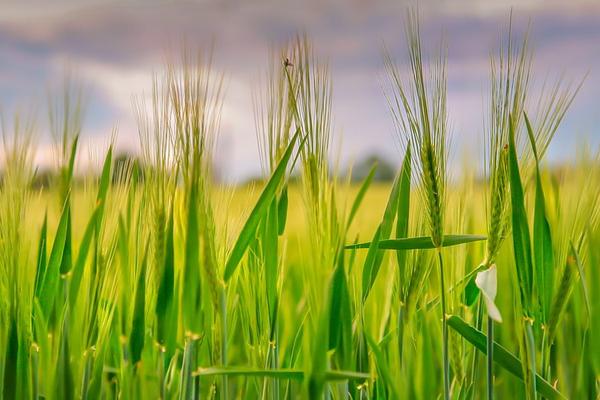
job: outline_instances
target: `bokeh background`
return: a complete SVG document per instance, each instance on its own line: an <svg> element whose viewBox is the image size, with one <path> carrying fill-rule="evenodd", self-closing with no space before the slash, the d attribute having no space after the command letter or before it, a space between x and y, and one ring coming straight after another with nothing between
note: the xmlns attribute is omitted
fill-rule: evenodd
<svg viewBox="0 0 600 400"><path fill-rule="evenodd" d="M47 127L47 105L49 93L60 92L66 70L84 86L86 110L78 164L81 168L101 161L115 126L117 130L116 145L119 152L133 154L138 150L138 137L131 97L149 94L153 72L160 71L165 61L183 41L192 49L213 50L213 65L216 72L224 74L226 90L217 158L219 175L227 182L242 182L260 174L251 94L257 89L268 65L270 51L285 43L296 34L304 32L312 39L316 53L330 65L334 88L333 105L336 149L343 169L372 155L385 158L396 166L401 159L396 137L382 88L385 84L382 54L385 45L401 65L406 64L403 17L411 3L396 1L196 1L175 2L143 1L2 1L0 8L0 104L7 127L14 111L36 115L37 149L36 161L41 167L53 164L52 142ZM518 1L419 1L424 41L433 51L442 35L448 45L449 109L453 133L453 166L467 160L477 164L481 148L481 135L489 77L489 55L498 49L512 11L515 36L529 29L535 54L534 78L537 86L563 75L565 80L576 84L585 77L585 81L548 154L549 162L560 163L576 154L576 148L584 143L596 145L600 142L600 2L583 0L559 1L522 0Z"/></svg>

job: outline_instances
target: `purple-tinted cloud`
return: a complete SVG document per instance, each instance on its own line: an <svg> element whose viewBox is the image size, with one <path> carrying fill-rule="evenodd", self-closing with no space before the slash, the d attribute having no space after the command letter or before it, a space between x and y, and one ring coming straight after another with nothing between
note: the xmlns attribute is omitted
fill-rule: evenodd
<svg viewBox="0 0 600 400"><path fill-rule="evenodd" d="M396 160L400 157L393 143L395 134L382 88L385 79L382 60L382 50L384 43L401 66L405 63L404 23L407 3L387 1L284 2L280 1L246 2L237 1L139 2L77 2L61 1L45 14L40 9L44 3L8 3L0 20L0 105L9 110L36 100L42 120L47 88L59 85L65 65L70 65L84 82L90 97L85 128L92 141L107 140L113 126L118 123L121 146L135 150L137 141L135 121L130 105L131 96L149 90L152 72L159 69L164 59L185 41L189 46L207 49L214 43L214 69L227 77L228 86L222 125L221 152L231 159L226 174L237 179L260 171L254 131L251 93L268 62L269 48L283 43L298 32L305 32L312 38L317 54L330 64L334 86L334 111L335 133L342 137L342 158L344 162L376 151ZM536 51L535 76L538 81L564 74L575 81L588 72L587 79L557 139L556 151L550 150L550 157L560 160L574 145L579 135L586 135L598 142L600 126L596 103L600 95L600 6L591 1L559 2L541 2L530 0L517 3L513 9L515 36L522 35L531 19L531 37ZM456 152L463 150L476 151L483 120L485 92L488 86L489 55L497 50L506 31L511 3L464 1L450 2L420 1L423 37L428 49L434 50L442 34L448 46L449 100Z"/></svg>

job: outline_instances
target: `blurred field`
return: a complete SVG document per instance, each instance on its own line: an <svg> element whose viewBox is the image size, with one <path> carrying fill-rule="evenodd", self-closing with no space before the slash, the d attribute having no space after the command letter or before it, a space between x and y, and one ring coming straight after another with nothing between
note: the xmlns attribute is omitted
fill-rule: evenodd
<svg viewBox="0 0 600 400"><path fill-rule="evenodd" d="M574 399L588 391L579 380L595 379L600 354L593 339L585 333L600 320L600 309L594 301L600 292L600 274L595 266L600 258L600 232L593 220L577 222L574 212L599 191L598 181L589 180L587 168L576 167L565 170L564 176L559 179L547 175L546 183L553 188L547 197L557 254L564 254L569 235L563 233L579 223L590 228L585 245L580 252L591 302L591 316L587 316L583 283L575 283L557 339L562 344L553 357L563 366L557 372L564 393L571 393ZM306 286L312 284L305 274L310 263L306 205L301 185L292 185L289 189L288 223L282 241L281 317L283 322L296 320L303 315ZM410 351L404 353L415 376L409 374L404 384L416 397L427 398L435 392L441 383L438 379L438 364L430 359L438 344L439 330L437 312L433 309L414 319L408 332ZM222 249L231 248L261 190L261 185L247 187L221 188L213 190L217 240L224 240ZM473 205L481 203L485 191L472 180L453 186L449 193L447 229L453 232L485 233L485 209ZM520 319L514 314L515 281L512 245L506 241L497 259L499 281L497 302L505 322L497 326L496 339L516 353L517 349L512 344L517 342L515 322ZM446 277L451 288L457 285L458 290L449 292L449 312L469 319L475 317L475 309L463 305L463 288L458 284L467 273L477 267L484 257L485 246L480 243L444 250L448 264L452 265ZM365 328L375 333L385 328L381 323L395 306L393 301L398 271L392 252L387 252L372 294L365 306ZM378 183L370 187L347 235L348 242L370 241L382 217L391 188L389 184ZM25 215L25 244L29 245L29 260L35 259L35 243L46 209L48 213L48 231L56 231L61 210L54 190L31 194L31 203ZM73 192L73 246L78 249L83 232L95 206L95 185L93 180ZM127 186L114 185L109 193L104 230L107 238L118 233L117 220L126 210ZM452 333L455 374L466 373L470 368L463 361L475 353ZM366 251L359 251L351 257L348 266L350 293L360 293L361 267ZM497 393L500 398L513 395L522 382L498 368L497 373ZM428 272L420 304L426 312L437 299L437 274ZM339 210L346 214L358 190L358 185L340 185L337 194ZM423 234L422 210L417 193L412 192L411 231L414 235ZM181 211L176 214L175 241L176 258L184 252L184 205L179 202ZM420 258L423 268L428 271L432 268L432 258ZM291 334L290 328L283 323L282 334ZM139 229L146 231L150 227L141 220ZM531 185L526 185L529 189L528 204L532 204ZM143 190L139 188L136 202L143 198ZM285 340L281 346L290 346ZM561 268L557 262L557 274ZM218 257L224 260L224 253Z"/></svg>

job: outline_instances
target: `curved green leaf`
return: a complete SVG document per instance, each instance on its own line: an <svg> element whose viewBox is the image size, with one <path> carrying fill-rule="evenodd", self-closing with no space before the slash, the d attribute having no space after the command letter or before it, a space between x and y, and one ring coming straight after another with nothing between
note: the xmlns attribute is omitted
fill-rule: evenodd
<svg viewBox="0 0 600 400"><path fill-rule="evenodd" d="M362 202L367 191L371 184L375 174L377 167L375 163L371 168L367 176L364 180L354 200L347 220L346 227L350 227L359 208Z"/></svg>
<svg viewBox="0 0 600 400"><path fill-rule="evenodd" d="M242 229L226 263L224 275L224 280L227 281L231 278L256 232L259 224L262 219L267 212L276 194L278 188L286 175L286 170L299 134L299 132L296 132L289 144L283 156L265 187Z"/></svg>
<svg viewBox="0 0 600 400"><path fill-rule="evenodd" d="M397 175L391 190L383 217L375 236L369 247L369 251L363 267L362 282L362 298L365 302L374 283L383 260L383 252L379 252L379 243L389 238L393 227L393 223L397 213L400 189L401 175Z"/></svg>
<svg viewBox="0 0 600 400"><path fill-rule="evenodd" d="M430 237L428 235L423 237L417 237L398 239L382 240L378 242L378 248L381 250L405 250L428 249L433 249L435 248ZM486 240L486 236L480 235L444 235L442 247L449 247L469 243ZM345 249L362 249L369 248L372 242L366 242L364 243L353 244L345 246Z"/></svg>
<svg viewBox="0 0 600 400"><path fill-rule="evenodd" d="M278 211L278 235L282 235L284 233L287 220L288 204L288 187L286 183L283 188L277 205Z"/></svg>
<svg viewBox="0 0 600 400"><path fill-rule="evenodd" d="M486 335L468 324L459 317L454 315L448 318L448 325L458 333L476 348L485 354L487 353L486 342ZM496 363L510 373L523 381L523 371L521 363L519 359L498 343L494 341L493 358ZM550 400L564 400L565 398L561 393L539 375L536 373L536 388L539 394Z"/></svg>
<svg viewBox="0 0 600 400"><path fill-rule="evenodd" d="M538 286L539 297L543 322L547 321L549 317L554 286L554 259L552 239L551 233L546 211L545 200L541 177L538 154L533 130L528 117L524 112L524 117L530 142L535 158L535 170L536 186L534 216L533 233L533 257L535 269L534 270L536 277L535 282Z"/></svg>
<svg viewBox="0 0 600 400"><path fill-rule="evenodd" d="M524 194L520 176L515 140L515 133L512 121L509 125L509 176L512 212L512 230L514 255L522 304L526 316L531 317L533 301L533 274L530 235L524 198Z"/></svg>
<svg viewBox="0 0 600 400"><path fill-rule="evenodd" d="M86 261L88 256L90 245L92 241L94 233L97 228L97 224L100 213L99 205L94 211L87 225L79 248L79 252L72 270L69 299L72 307L73 306L77 298Z"/></svg>
<svg viewBox="0 0 600 400"><path fill-rule="evenodd" d="M398 199L398 204L396 226L396 239L408 238L410 207L411 165L411 152L410 141L406 149L406 153L401 170L400 177L400 191ZM399 278L403 280L406 261L406 253L399 250L396 254L398 265L400 271Z"/></svg>
<svg viewBox="0 0 600 400"><path fill-rule="evenodd" d="M146 287L146 274L147 264L148 246L146 246L141 264L141 270L138 277L138 281L136 287L134 309L131 332L129 340L129 344L131 353L131 359L133 366L140 362L145 339L145 309Z"/></svg>
<svg viewBox="0 0 600 400"><path fill-rule="evenodd" d="M44 219L41 230L38 245L38 251L37 264L36 277L34 287L34 292L36 296L39 296L41 288L42 281L46 272L47 262L47 210L44 215Z"/></svg>
<svg viewBox="0 0 600 400"><path fill-rule="evenodd" d="M304 371L295 369L264 369L244 367L213 367L200 369L195 373L199 376L217 376L222 375L233 376L256 377L266 377L280 379L288 379L300 381L304 379L305 374ZM370 374L362 373L351 371L332 370L324 372L324 381L340 381L352 379L370 379Z"/></svg>
<svg viewBox="0 0 600 400"><path fill-rule="evenodd" d="M60 278L60 269L62 262L63 254L66 244L68 227L70 223L70 207L67 201L63 210L56 233L49 259L47 268L43 278L39 296L40 304L45 317L47 318L54 304L55 297L57 292Z"/></svg>
<svg viewBox="0 0 600 400"><path fill-rule="evenodd" d="M173 211L169 212L166 234L165 256L158 291L155 310L157 319L157 341L163 345L171 342L166 338L172 336L177 333L168 325L170 320L169 316L171 312L174 295L175 274L174 267L174 230Z"/></svg>

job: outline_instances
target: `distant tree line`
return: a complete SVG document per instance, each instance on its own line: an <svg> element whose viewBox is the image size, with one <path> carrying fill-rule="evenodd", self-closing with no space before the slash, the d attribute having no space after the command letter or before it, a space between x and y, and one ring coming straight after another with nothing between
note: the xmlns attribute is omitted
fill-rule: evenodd
<svg viewBox="0 0 600 400"><path fill-rule="evenodd" d="M374 181L379 182L392 182L395 176L395 166L388 160L376 154L371 154L361 160L347 169L347 174L351 174L351 181L355 182L359 182L365 179L373 165L377 165L374 177ZM117 183L128 176L140 183L144 181L144 172L148 166L144 166L141 159L129 153L121 153L114 158L112 170L112 179L113 183ZM44 190L53 186L58 178L58 171L53 168L47 167L36 170L32 179L31 186L33 190ZM254 177L245 181L244 184L258 183L263 181L265 177ZM83 184L85 177L80 176L74 178L74 186Z"/></svg>

